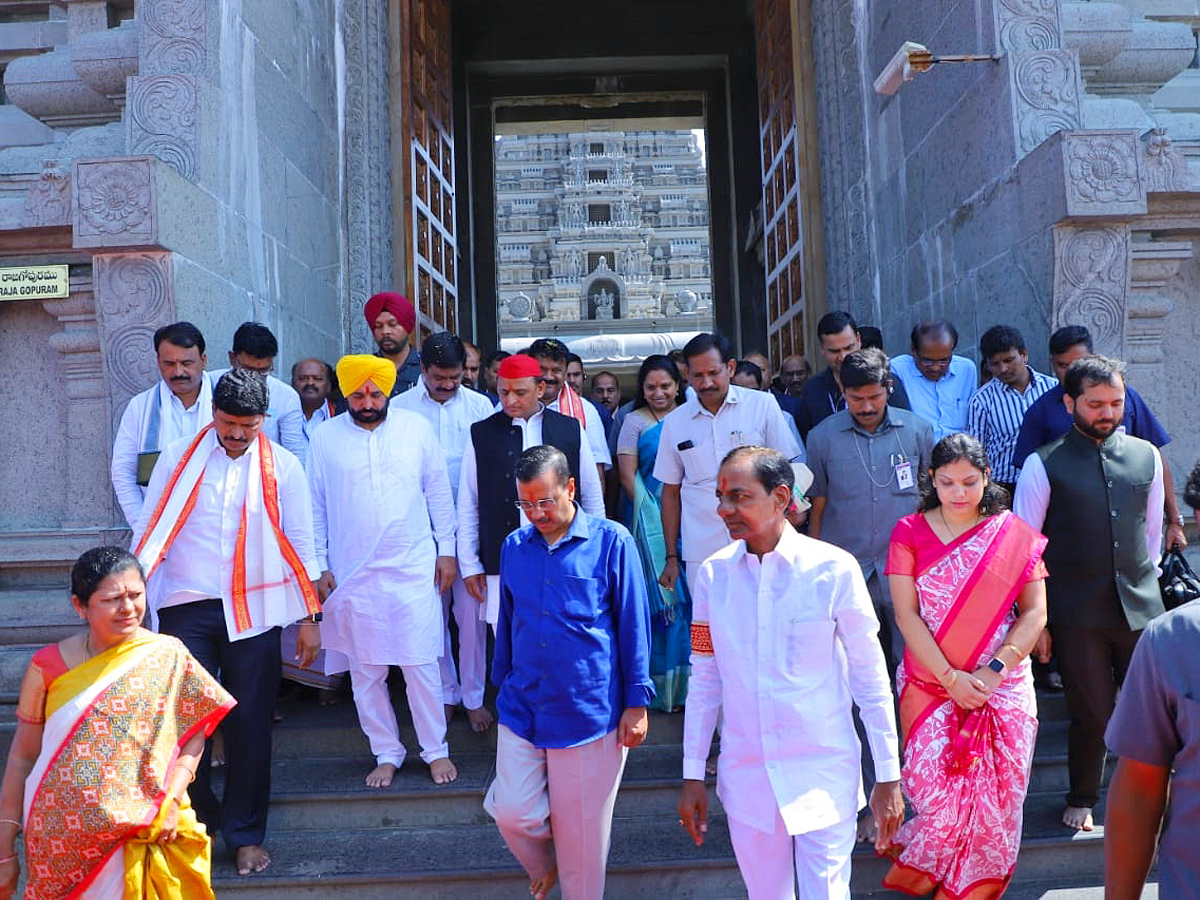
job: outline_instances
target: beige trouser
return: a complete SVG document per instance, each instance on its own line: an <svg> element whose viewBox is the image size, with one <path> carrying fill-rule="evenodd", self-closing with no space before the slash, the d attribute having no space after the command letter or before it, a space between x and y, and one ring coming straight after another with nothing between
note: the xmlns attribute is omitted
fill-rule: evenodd
<svg viewBox="0 0 1200 900"><path fill-rule="evenodd" d="M582 746L562 749L539 749L502 724L498 726L496 776L485 797L484 808L495 820L505 842L531 878L541 878L556 869L564 900L599 900L603 898L613 810L628 750L617 742L616 730Z"/></svg>

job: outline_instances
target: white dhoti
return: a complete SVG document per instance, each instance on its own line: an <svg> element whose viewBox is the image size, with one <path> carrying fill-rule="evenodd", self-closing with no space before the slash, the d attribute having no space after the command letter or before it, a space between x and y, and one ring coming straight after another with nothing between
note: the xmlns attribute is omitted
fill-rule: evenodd
<svg viewBox="0 0 1200 900"><path fill-rule="evenodd" d="M603 898L610 841L612 814L628 751L618 743L615 730L594 741L576 747L560 749L539 749L502 724L498 725L496 775L485 797L484 808L494 819L508 847L531 878L541 878L557 868L557 876L564 898Z"/></svg>
<svg viewBox="0 0 1200 900"><path fill-rule="evenodd" d="M483 705L486 676L487 628L484 618L485 608L469 592L464 581L458 577L450 590L443 592L444 645L440 663L443 703L456 706L460 701L468 709L478 709ZM457 668L454 659L449 625L452 614L457 625L459 650Z"/></svg>
<svg viewBox="0 0 1200 900"><path fill-rule="evenodd" d="M354 698L360 721L378 763L388 762L399 766L405 757L386 681L389 665L399 666L404 671L408 701L422 749L422 757L427 763L448 756L438 660L442 652L442 605L434 584L436 551L431 537L415 542L405 539L403 523L396 523L386 528L358 566L343 577L323 605L324 618L321 628L326 674L350 670Z"/></svg>
<svg viewBox="0 0 1200 900"><path fill-rule="evenodd" d="M776 809L775 829L769 834L731 817L726 818L740 873L746 885L749 900L812 900L850 900L851 856L855 841L856 822L854 815L832 826L796 835L789 835L782 818Z"/></svg>

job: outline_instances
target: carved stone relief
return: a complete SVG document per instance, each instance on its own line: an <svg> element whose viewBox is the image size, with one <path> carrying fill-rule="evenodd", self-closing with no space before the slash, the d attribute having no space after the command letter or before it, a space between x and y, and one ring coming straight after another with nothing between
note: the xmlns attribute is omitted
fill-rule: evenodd
<svg viewBox="0 0 1200 900"><path fill-rule="evenodd" d="M131 79L126 119L129 132L129 146L132 153L153 155L165 162L186 178L194 179L196 169L197 117L198 97L195 77L187 75L159 75Z"/></svg>
<svg viewBox="0 0 1200 900"><path fill-rule="evenodd" d="M1169 411L1165 387L1167 382L1166 359L1163 343L1169 315L1176 305L1162 293L1162 289L1179 271L1181 264L1194 256L1194 249L1191 240L1133 239L1131 243L1131 281L1127 307L1126 357L1129 368L1129 377L1153 409Z"/></svg>
<svg viewBox="0 0 1200 900"><path fill-rule="evenodd" d="M96 309L114 415L121 410L129 398L153 384L158 375L152 347L154 330L174 320L172 253L165 251L138 251L134 252L97 254L93 258Z"/></svg>
<svg viewBox="0 0 1200 900"><path fill-rule="evenodd" d="M203 0L139 0L138 13L143 25L141 37L142 74L199 74L207 61L207 3Z"/></svg>
<svg viewBox="0 0 1200 900"><path fill-rule="evenodd" d="M69 225L72 217L71 184L70 174L62 169L57 160L48 160L43 162L41 177L26 191L23 222L24 227L39 227Z"/></svg>
<svg viewBox="0 0 1200 900"><path fill-rule="evenodd" d="M156 239L155 199L150 157L130 157L128 158L76 162L73 184L74 222L74 245L78 248L93 248L153 245Z"/></svg>
<svg viewBox="0 0 1200 900"><path fill-rule="evenodd" d="M1055 133L1079 128L1080 123L1079 100L1080 95L1079 74L1075 55L1069 51L1046 50L1037 52L1012 54L1014 121L1017 127L1017 146L1020 157L1026 155Z"/></svg>
<svg viewBox="0 0 1200 900"><path fill-rule="evenodd" d="M1130 244L1128 226L1086 227L1059 226L1055 228L1055 244L1054 329L1066 324L1086 325L1092 335L1096 352L1117 357L1123 356L1125 341L1125 302L1128 291Z"/></svg>
<svg viewBox="0 0 1200 900"><path fill-rule="evenodd" d="M1063 146L1066 166L1066 198L1068 215L1112 216L1145 213L1146 200L1140 177L1141 148L1133 131L1086 131L1065 133Z"/></svg>
<svg viewBox="0 0 1200 900"><path fill-rule="evenodd" d="M995 15L998 45L1009 52L1043 51L1061 48L1061 31L1059 15L1059 0L998 0Z"/></svg>
<svg viewBox="0 0 1200 900"><path fill-rule="evenodd" d="M1145 179L1145 188L1147 192L1171 192L1197 190L1197 186L1189 170L1187 160L1179 150L1173 147L1172 142L1164 129L1154 128L1145 137L1145 155L1143 159L1143 168Z"/></svg>

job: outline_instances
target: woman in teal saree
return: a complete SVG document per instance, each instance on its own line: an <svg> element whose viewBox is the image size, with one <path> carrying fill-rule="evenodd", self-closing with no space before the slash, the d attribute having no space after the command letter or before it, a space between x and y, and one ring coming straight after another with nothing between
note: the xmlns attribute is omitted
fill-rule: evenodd
<svg viewBox="0 0 1200 900"><path fill-rule="evenodd" d="M624 421L617 443L618 465L623 489L629 502L624 522L634 536L640 552L651 609L652 635L650 669L656 690L653 708L668 712L679 710L684 704L689 673L691 604L684 578L680 577L670 591L658 584L658 576L665 564L668 551L664 540L661 523L662 483L652 476L664 418L684 401L683 385L676 365L665 355L652 355L645 360L639 370L635 405Z"/></svg>

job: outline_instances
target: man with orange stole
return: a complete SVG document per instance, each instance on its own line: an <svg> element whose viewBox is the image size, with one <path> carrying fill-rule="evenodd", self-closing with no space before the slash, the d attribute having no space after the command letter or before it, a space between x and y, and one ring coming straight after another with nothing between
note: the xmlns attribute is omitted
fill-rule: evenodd
<svg viewBox="0 0 1200 900"><path fill-rule="evenodd" d="M320 573L313 550L311 501L302 464L289 452L260 433L268 404L267 385L259 373L232 369L213 388L213 422L196 436L169 445L154 467L142 516L133 534L136 552L148 574L149 607L163 632L178 637L208 671L217 674L239 704L223 725L227 758L224 798L219 804L210 787L209 750L200 764L193 792L199 817L214 832L220 830L241 874L262 871L269 863L264 842L270 789L272 720L281 672L280 627L307 617L297 640L297 658L306 665L317 655L320 608L314 584Z"/></svg>

